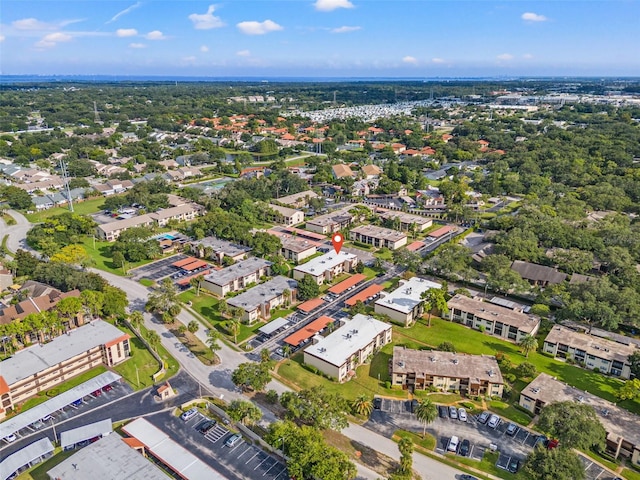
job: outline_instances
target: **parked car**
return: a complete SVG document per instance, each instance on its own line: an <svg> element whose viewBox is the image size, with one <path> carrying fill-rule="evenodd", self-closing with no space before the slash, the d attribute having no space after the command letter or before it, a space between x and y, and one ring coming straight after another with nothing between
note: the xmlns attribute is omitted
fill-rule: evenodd
<svg viewBox="0 0 640 480"><path fill-rule="evenodd" d="M515 474L519 469L520 465L520 461L512 458L508 466L508 471Z"/></svg>
<svg viewBox="0 0 640 480"><path fill-rule="evenodd" d="M102 389L103 392L108 392L112 390L113 389L112 385L108 384L110 385L105 385Z"/></svg>
<svg viewBox="0 0 640 480"><path fill-rule="evenodd" d="M239 443L242 439L242 436L239 434L234 434L225 441L225 446L229 447L233 447Z"/></svg>
<svg viewBox="0 0 640 480"><path fill-rule="evenodd" d="M377 410L381 409L382 402L382 398L376 397L375 397L373 401L373 408Z"/></svg>
<svg viewBox="0 0 640 480"><path fill-rule="evenodd" d="M477 477L475 477L471 475L465 474L463 474L459 476L459 480L478 480Z"/></svg>
<svg viewBox="0 0 640 480"><path fill-rule="evenodd" d="M195 416L198 412L197 408L194 407L186 411L182 414L180 418L184 421L187 421Z"/></svg>
<svg viewBox="0 0 640 480"><path fill-rule="evenodd" d="M478 420L478 422L482 424L486 424L487 420L489 419L490 413L486 411L480 414L477 420Z"/></svg>
<svg viewBox="0 0 640 480"><path fill-rule="evenodd" d="M442 418L447 418L448 416L448 410L446 406L440 405L438 408L439 417Z"/></svg>
<svg viewBox="0 0 640 480"><path fill-rule="evenodd" d="M13 433L9 435L5 437L4 436L4 440L9 443L11 443L17 440L17 436Z"/></svg>
<svg viewBox="0 0 640 480"><path fill-rule="evenodd" d="M451 419L457 419L458 417L458 415L456 407L452 406L450 406L449 409L449 415Z"/></svg>
<svg viewBox="0 0 640 480"><path fill-rule="evenodd" d="M509 423L506 430L506 434L510 436L513 436L517 434L520 428L519 426L518 426L514 423Z"/></svg>
<svg viewBox="0 0 640 480"><path fill-rule="evenodd" d="M71 403L72 406L77 407L81 406L83 402L82 399L79 399Z"/></svg>
<svg viewBox="0 0 640 480"><path fill-rule="evenodd" d="M461 443L459 449L458 454L462 456L468 456L470 451L470 441L466 439L464 439Z"/></svg>
<svg viewBox="0 0 640 480"><path fill-rule="evenodd" d="M463 408L459 408L458 411L458 419L461 421L466 422L467 420L467 414L465 409Z"/></svg>
<svg viewBox="0 0 640 480"><path fill-rule="evenodd" d="M99 388L98 390L97 390L93 392L92 391L92 395L95 397L97 397L101 396L102 392Z"/></svg>
<svg viewBox="0 0 640 480"><path fill-rule="evenodd" d="M46 415L39 420L44 423L50 421L52 418L52 416L50 415Z"/></svg>
<svg viewBox="0 0 640 480"><path fill-rule="evenodd" d="M419 402L417 399L413 399L410 404L410 409L411 413L415 413L416 410L419 404Z"/></svg>
<svg viewBox="0 0 640 480"><path fill-rule="evenodd" d="M208 420L200 424L197 428L198 432L205 434L213 428L214 428L217 423L215 420Z"/></svg>
<svg viewBox="0 0 640 480"><path fill-rule="evenodd" d="M447 448L447 451L453 452L457 452L457 451L459 444L459 438L455 435L450 438Z"/></svg>
<svg viewBox="0 0 640 480"><path fill-rule="evenodd" d="M501 420L499 419L501 418L494 414L492 414L489 419L487 423L487 426L495 429L499 424Z"/></svg>

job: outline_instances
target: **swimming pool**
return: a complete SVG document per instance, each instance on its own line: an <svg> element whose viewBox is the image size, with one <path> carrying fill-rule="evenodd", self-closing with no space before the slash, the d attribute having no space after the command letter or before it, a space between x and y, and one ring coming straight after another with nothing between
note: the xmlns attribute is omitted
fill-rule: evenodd
<svg viewBox="0 0 640 480"><path fill-rule="evenodd" d="M175 240L177 237L170 234L162 234L156 237L160 240L166 239L164 240Z"/></svg>

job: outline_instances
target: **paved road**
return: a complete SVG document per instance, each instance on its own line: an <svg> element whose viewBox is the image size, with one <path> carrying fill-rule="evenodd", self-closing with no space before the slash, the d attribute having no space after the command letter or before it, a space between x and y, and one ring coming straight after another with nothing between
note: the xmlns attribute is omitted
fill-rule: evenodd
<svg viewBox="0 0 640 480"><path fill-rule="evenodd" d="M7 247L10 252L14 253L19 249L31 251L33 250L26 244L26 235L32 226L25 216L14 210L10 210L6 212L16 220L16 225L8 226L0 218L0 231L2 232L1 237L8 234L9 236L7 243Z"/></svg>

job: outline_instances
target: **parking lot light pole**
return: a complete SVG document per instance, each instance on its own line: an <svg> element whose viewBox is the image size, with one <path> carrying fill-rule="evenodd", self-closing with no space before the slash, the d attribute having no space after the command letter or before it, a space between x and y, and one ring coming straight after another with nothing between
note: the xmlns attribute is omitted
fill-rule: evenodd
<svg viewBox="0 0 640 480"><path fill-rule="evenodd" d="M282 443L282 453L283 457L285 455L284 448L285 444L284 443L284 437L281 437L280 439Z"/></svg>
<svg viewBox="0 0 640 480"><path fill-rule="evenodd" d="M53 417L50 418L53 431L54 441L54 443L57 443L57 437L54 420Z"/></svg>

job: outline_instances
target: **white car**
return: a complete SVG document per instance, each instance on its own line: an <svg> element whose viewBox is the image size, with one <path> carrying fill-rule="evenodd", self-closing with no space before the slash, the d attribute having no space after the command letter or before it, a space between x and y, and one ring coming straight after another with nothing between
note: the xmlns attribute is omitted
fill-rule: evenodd
<svg viewBox="0 0 640 480"><path fill-rule="evenodd" d="M492 414L487 423L487 426L495 429L499 424L501 420L497 415L493 414Z"/></svg>
<svg viewBox="0 0 640 480"><path fill-rule="evenodd" d="M467 420L467 414L465 409L463 408L459 408L458 411L458 419L461 421L466 422Z"/></svg>
<svg viewBox="0 0 640 480"><path fill-rule="evenodd" d="M4 436L4 440L8 443L11 443L17 440L17 436L13 433L5 437Z"/></svg>
<svg viewBox="0 0 640 480"><path fill-rule="evenodd" d="M191 408L183 413L181 416L181 418L183 421L187 421L196 415L197 415L198 411L198 409L196 408Z"/></svg>
<svg viewBox="0 0 640 480"><path fill-rule="evenodd" d="M449 415L451 419L457 419L458 417L457 411L456 407L452 406L450 406L449 409Z"/></svg>
<svg viewBox="0 0 640 480"><path fill-rule="evenodd" d="M457 452L459 442L459 438L456 436L452 436L450 439L449 444L448 442L447 450L453 452Z"/></svg>

